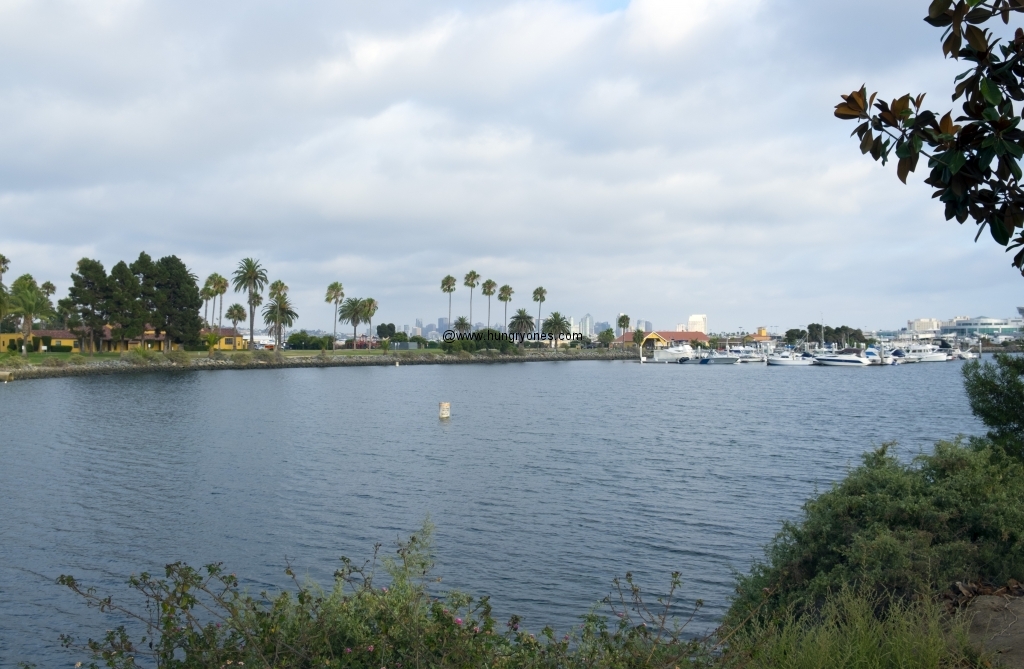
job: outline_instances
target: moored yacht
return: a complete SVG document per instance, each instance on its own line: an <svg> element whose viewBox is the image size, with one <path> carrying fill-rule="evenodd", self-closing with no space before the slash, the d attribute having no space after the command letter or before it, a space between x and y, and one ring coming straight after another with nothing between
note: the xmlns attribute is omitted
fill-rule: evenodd
<svg viewBox="0 0 1024 669"><path fill-rule="evenodd" d="M661 349L655 349L653 353L653 358L654 362L671 363L676 363L696 357L694 349L688 344L674 345L670 347Z"/></svg>
<svg viewBox="0 0 1024 669"><path fill-rule="evenodd" d="M844 366L849 367L868 366L871 364L870 360L866 357L861 349L848 348L834 353L827 353L817 356L816 360L818 364L826 366Z"/></svg>
<svg viewBox="0 0 1024 669"><path fill-rule="evenodd" d="M796 351L781 351L775 353L767 358L767 364L773 366L811 366L815 364L814 356L809 353L798 354Z"/></svg>

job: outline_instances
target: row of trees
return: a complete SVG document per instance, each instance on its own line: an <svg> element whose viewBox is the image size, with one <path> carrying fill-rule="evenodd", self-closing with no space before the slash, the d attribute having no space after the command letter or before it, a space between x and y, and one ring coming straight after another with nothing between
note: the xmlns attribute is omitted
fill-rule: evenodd
<svg viewBox="0 0 1024 669"><path fill-rule="evenodd" d="M505 304L503 324L508 333L510 325L507 313L508 305L514 294L513 288L507 284L498 287L496 282L490 279L485 280L481 283L481 276L475 270L471 270L464 276L463 285L470 289L469 310L469 318L459 317L470 324L468 331L472 329L473 315L472 299L474 290L479 284L482 294L488 298L488 305L487 328L490 329L491 319L491 297L497 294L497 299ZM446 275L441 282L441 291L449 296L449 315L448 319L449 327L456 329L452 320L452 295L455 291L457 286L457 279L451 275ZM533 292L533 300L539 304L538 311L537 323L541 322L541 307L547 296L547 291L542 287L538 287Z"/></svg>

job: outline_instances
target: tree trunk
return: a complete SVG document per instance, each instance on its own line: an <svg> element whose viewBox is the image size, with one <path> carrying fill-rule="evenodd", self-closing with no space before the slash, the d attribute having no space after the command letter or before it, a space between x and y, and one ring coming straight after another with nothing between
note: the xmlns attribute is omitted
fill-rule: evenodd
<svg viewBox="0 0 1024 669"><path fill-rule="evenodd" d="M336 352L337 327L338 317L338 303L335 299L335 312L333 328L332 351L333 356Z"/></svg>
<svg viewBox="0 0 1024 669"><path fill-rule="evenodd" d="M253 299L253 290L250 288L248 295L250 323L250 333L249 350L255 350L254 335L253 337L254 327L254 310L255 308L252 303Z"/></svg>
<svg viewBox="0 0 1024 669"><path fill-rule="evenodd" d="M224 293L220 293L220 306L218 324L218 337L220 337L222 327L223 313L223 297Z"/></svg>
<svg viewBox="0 0 1024 669"><path fill-rule="evenodd" d="M25 314L23 317L23 323L22 327L23 331L23 343L22 356L27 357L28 348L31 338L31 329L32 319L30 314Z"/></svg>

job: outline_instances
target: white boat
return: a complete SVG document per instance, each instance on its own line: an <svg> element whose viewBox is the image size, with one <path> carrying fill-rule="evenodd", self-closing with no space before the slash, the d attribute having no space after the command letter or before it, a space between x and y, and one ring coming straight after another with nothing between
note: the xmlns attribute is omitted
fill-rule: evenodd
<svg viewBox="0 0 1024 669"><path fill-rule="evenodd" d="M699 364L735 364L739 363L740 359L739 357L731 354L717 351L713 351L706 356L700 359Z"/></svg>
<svg viewBox="0 0 1024 669"><path fill-rule="evenodd" d="M947 351L933 344L912 344L905 349L906 357L908 362L944 362L948 360Z"/></svg>
<svg viewBox="0 0 1024 669"><path fill-rule="evenodd" d="M880 349L873 347L869 347L863 352L871 365L893 365L900 364L901 359L894 356L889 352L884 349Z"/></svg>
<svg viewBox="0 0 1024 669"><path fill-rule="evenodd" d="M821 365L825 366L868 367L871 363L862 350L851 348L847 348L835 353L828 353L820 355L816 357L816 362Z"/></svg>
<svg viewBox="0 0 1024 669"><path fill-rule="evenodd" d="M969 348L965 350L960 350L956 351L955 356L957 359L964 360L969 360L978 359L978 354Z"/></svg>
<svg viewBox="0 0 1024 669"><path fill-rule="evenodd" d="M759 349L749 346L742 346L738 347L734 347L728 350L728 354L734 356L738 357L740 363L764 363L766 359L766 354Z"/></svg>
<svg viewBox="0 0 1024 669"><path fill-rule="evenodd" d="M690 359L696 357L694 349L687 343L682 345L674 345L670 347L661 349L655 349L653 353L653 361L665 363L678 363L685 359Z"/></svg>
<svg viewBox="0 0 1024 669"><path fill-rule="evenodd" d="M811 366L815 364L815 359L810 353L799 354L794 351L781 351L772 355L767 358L767 364L771 366Z"/></svg>

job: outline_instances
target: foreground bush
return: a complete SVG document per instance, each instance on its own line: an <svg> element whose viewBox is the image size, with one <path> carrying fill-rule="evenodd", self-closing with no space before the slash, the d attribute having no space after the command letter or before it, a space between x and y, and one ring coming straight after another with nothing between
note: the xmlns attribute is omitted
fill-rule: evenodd
<svg viewBox="0 0 1024 669"><path fill-rule="evenodd" d="M90 640L82 647L104 666L125 669L155 664L162 668L208 668L235 665L266 668L331 667L403 668L550 667L663 667L709 663L709 643L683 639L685 624L675 624L669 614L678 578L675 574L671 591L652 612L628 574L624 583L616 583L617 599L607 601L607 616L592 612L569 634L559 638L547 627L538 638L520 629L516 616L499 629L487 598L477 599L455 592L438 599L429 592L430 526L398 547L397 558L382 561L389 581L384 588L374 584L374 567L357 567L345 558L329 593L312 584L295 583L295 591L251 596L242 590L235 575L225 573L219 564L197 570L180 563L168 565L163 579L143 573L128 582L144 602L137 608L97 594L66 575L58 580L101 610L132 618L144 632L136 642L126 626L113 629L101 640ZM76 647L75 639L64 637L65 646Z"/></svg>
<svg viewBox="0 0 1024 669"><path fill-rule="evenodd" d="M766 558L738 581L738 595L727 620L734 624L756 609L761 618L792 607L802 610L817 608L829 592L839 591L848 585L893 593L897 596L932 595L958 581L1024 579L1024 464L986 443L939 442L932 455L919 456L911 465L899 462L888 445L864 456L864 464L823 494L805 504L803 520L786 524L767 549Z"/></svg>
<svg viewBox="0 0 1024 669"><path fill-rule="evenodd" d="M934 669L960 667L989 666L967 642L968 622L964 615L947 616L935 602L925 599L913 603L886 597L877 598L847 589L826 598L821 610L812 615L799 616L789 611L769 622L756 621L740 630L722 662L724 666L751 669Z"/></svg>

